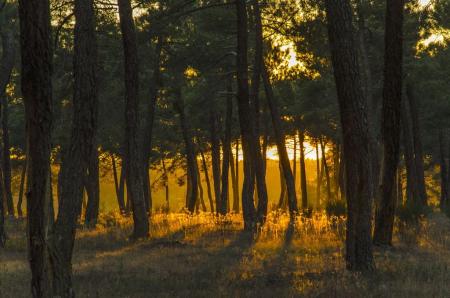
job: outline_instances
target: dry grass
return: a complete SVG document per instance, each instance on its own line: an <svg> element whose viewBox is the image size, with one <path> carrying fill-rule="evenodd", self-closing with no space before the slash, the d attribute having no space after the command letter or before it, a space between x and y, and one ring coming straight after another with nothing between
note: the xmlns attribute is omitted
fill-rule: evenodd
<svg viewBox="0 0 450 298"><path fill-rule="evenodd" d="M155 215L152 220L152 236L150 240L133 243L126 241L130 231L129 219L122 219L116 214L103 215L98 228L93 231L83 230L79 232L74 257L74 284L78 297L288 297L450 297L450 221L440 213L435 213L415 227L402 228L397 231L395 248L376 251L377 272L365 275L346 272L343 258L344 218L328 218L322 214L315 214L312 218L298 217L294 229L288 228L288 218L284 215L273 213L255 241L251 241L241 232L242 224L239 214L217 219L206 213L191 217L183 214ZM6 248L0 251L0 297L29 297L29 284L30 274L26 257L26 247L23 222L9 222L10 238Z"/></svg>

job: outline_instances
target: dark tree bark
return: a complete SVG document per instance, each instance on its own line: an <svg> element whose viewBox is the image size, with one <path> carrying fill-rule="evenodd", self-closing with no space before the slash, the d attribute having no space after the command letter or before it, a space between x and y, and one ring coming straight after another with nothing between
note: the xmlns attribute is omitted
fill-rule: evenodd
<svg viewBox="0 0 450 298"><path fill-rule="evenodd" d="M238 213L239 213L239 190L237 181L236 176L235 162L234 155L231 149L231 142L230 144L230 167L231 179L233 195L233 203L232 208L233 212Z"/></svg>
<svg viewBox="0 0 450 298"><path fill-rule="evenodd" d="M158 34L155 50L155 55L153 65L154 68L152 78L150 84L150 101L148 105L148 113L146 121L147 126L144 134L143 151L143 183L144 196L147 207L147 211L151 213L152 209L152 197L150 183L150 160L152 149L152 141L154 120L159 90L162 86L161 67L161 58L163 43L163 36Z"/></svg>
<svg viewBox="0 0 450 298"><path fill-rule="evenodd" d="M233 99L232 94L232 82L230 77L227 83L226 107L225 132L222 149L223 148L222 172L221 183L222 181L221 189L220 208L219 210L220 214L225 215L228 211L229 181L229 170L231 151L231 137L232 117L232 113L233 107L232 103Z"/></svg>
<svg viewBox="0 0 450 298"><path fill-rule="evenodd" d="M165 159L163 158L162 157L161 162L163 170L163 181L165 189L165 196L166 208L166 212L169 213L170 211L169 191L169 183L168 172L165 163Z"/></svg>
<svg viewBox="0 0 450 298"><path fill-rule="evenodd" d="M404 0L394 0L386 2L385 39L385 57L383 91L383 114L382 129L384 148L384 158L382 184L382 192L376 216L374 235L374 243L380 245L392 245L392 240L396 203L394 192L396 188L396 174L399 160L400 134L401 103L402 93L402 56L403 34L403 20Z"/></svg>
<svg viewBox="0 0 450 298"><path fill-rule="evenodd" d="M111 159L113 172L116 195L120 212L125 214L125 205L123 187L123 168L119 179L118 175L116 159L114 154L111 154Z"/></svg>
<svg viewBox="0 0 450 298"><path fill-rule="evenodd" d="M440 149L439 154L440 176L441 180L440 182L441 186L440 203L440 208L443 212L444 211L448 205L448 175L447 160L446 162L447 156L446 157L447 153L446 147L447 148L443 131L441 128L439 131L439 147Z"/></svg>
<svg viewBox="0 0 450 298"><path fill-rule="evenodd" d="M352 17L352 9L349 0L326 0L326 7L331 54L338 97L343 135L344 151L353 153L345 155L345 165L347 185L346 189L347 207L346 256L347 268L351 270L365 271L374 269L371 235L371 219L372 193L371 178L372 174L370 150L369 146L370 136L367 117L367 109L359 71L358 54L353 30Z"/></svg>
<svg viewBox="0 0 450 298"><path fill-rule="evenodd" d="M132 239L147 238L149 230L149 222L146 210L146 205L143 190L144 180L142 168L140 164L141 160L141 151L139 147L139 103L138 99L139 85L139 66L137 47L135 28L130 0L118 0L120 24L121 29L124 53L125 77L125 99L126 103L125 112L125 120L126 124L125 131L125 137L126 175L127 188L131 196L134 225Z"/></svg>
<svg viewBox="0 0 450 298"><path fill-rule="evenodd" d="M316 200L319 206L321 203L321 187L323 171L321 169L321 165L323 166L323 162L322 165L320 162L321 160L319 152L319 142L316 142L315 146L316 152Z"/></svg>
<svg viewBox="0 0 450 298"><path fill-rule="evenodd" d="M281 209L285 210L287 206L287 187L285 177L283 172L283 168L280 161L279 162L279 166L280 184L280 194L278 202L278 208Z"/></svg>
<svg viewBox="0 0 450 298"><path fill-rule="evenodd" d="M291 216L298 212L297 201L294 178L290 164L285 142L285 135L282 127L281 116L278 109L278 105L275 98L269 79L266 67L267 66L263 65L263 71L262 76L268 104L271 115L272 123L274 131L275 139L277 145L277 149L280 161L282 167L282 171L286 185L287 195L288 200L287 201L289 209Z"/></svg>
<svg viewBox="0 0 450 298"><path fill-rule="evenodd" d="M248 68L248 59L247 54L248 48L247 15L246 0L236 0L237 24L237 59L236 63L237 69L237 80L238 90L237 94L238 110L244 158L244 179L242 193L242 205L244 221L244 229L248 231L254 230L256 222L256 213L253 199L254 183L254 179L251 159L255 149L253 148L254 144L253 136L254 128L254 123L251 118L251 111L249 99Z"/></svg>
<svg viewBox="0 0 450 298"><path fill-rule="evenodd" d="M260 141L260 133L259 124L260 118L259 95L259 90L261 75L262 73L264 76L263 68L264 70L263 54L262 25L259 1L255 1L253 5L255 28L255 58L253 74L250 97L251 105L250 109L251 135L252 135L250 148L252 151L251 158L252 170L256 178L257 194L258 201L257 204L257 219L259 224L264 224L267 215L268 199L265 175L265 167L262 155Z"/></svg>
<svg viewBox="0 0 450 298"><path fill-rule="evenodd" d="M53 297L51 267L49 259L49 241L47 237L49 231L50 211L49 207L51 202L49 190L50 180L51 127L52 123L52 100L51 69L52 63L50 13L49 0L33 1L20 0L19 5L22 69L21 73L22 91L25 104L25 111L27 134L27 141L29 153L29 191L27 195L28 237L29 260L32 274L31 283L31 292L33 297Z"/></svg>
<svg viewBox="0 0 450 298"><path fill-rule="evenodd" d="M210 129L211 151L211 157L213 180L214 193L215 203L215 208L217 212L220 212L220 198L221 194L220 183L221 182L220 177L220 142L218 124L218 117L216 113L215 109L212 105L210 108Z"/></svg>
<svg viewBox="0 0 450 298"><path fill-rule="evenodd" d="M293 140L294 138L293 145L293 159L292 164L293 178L296 190L297 190L297 185L296 187L297 179L296 181L297 177L297 136L294 132Z"/></svg>
<svg viewBox="0 0 450 298"><path fill-rule="evenodd" d="M239 169L239 137L236 141L235 148L236 153L235 164L235 170L236 176L235 174L237 193L237 198L235 202L235 204L233 204L233 209L238 213L240 212L239 201L239 192L240 186L239 188L240 183L239 176L240 176Z"/></svg>
<svg viewBox="0 0 450 298"><path fill-rule="evenodd" d="M197 160L197 156L196 158L196 162L195 167L196 165L196 170L198 178L198 184L199 196L197 202L197 206L201 206L203 212L206 212L206 205L204 201L204 192L202 184L200 172ZM198 210L198 207L197 208Z"/></svg>
<svg viewBox="0 0 450 298"><path fill-rule="evenodd" d="M6 88L10 80L12 70L14 65L15 57L15 50L13 32L12 32L5 28L0 28L0 36L2 43L2 56L0 62L0 110L1 114L2 136L3 145L2 148L3 151L2 156L3 187L4 196L6 200L8 215L13 217L15 216L13 200L11 189L11 175L10 152L8 118L9 115L8 110L8 104L6 92Z"/></svg>
<svg viewBox="0 0 450 298"><path fill-rule="evenodd" d="M417 179L417 183L420 199L423 206L427 206L427 197L425 181L424 172L424 164L423 160L424 156L422 147L420 123L418 111L418 104L414 92L413 82L407 81L406 86L406 97L409 104L409 109L411 118L413 142L414 146L414 158L416 170Z"/></svg>
<svg viewBox="0 0 450 298"><path fill-rule="evenodd" d="M71 135L68 147L64 154L61 166L61 189L57 220L54 228L55 250L52 260L55 280L53 285L55 295L65 297L71 297L75 295L72 285L72 255L75 238L77 219L81 212L84 182L95 146L95 137L97 125L98 104L97 87L97 49L95 31L95 19L94 4L92 0L75 0L75 14L76 22L74 32L74 85L73 108L73 119Z"/></svg>
<svg viewBox="0 0 450 298"><path fill-rule="evenodd" d="M329 167L327 163L326 153L325 149L325 145L321 137L320 140L320 144L322 155L322 162L323 172L325 175L327 187L327 202L330 202L331 200L331 185L330 178Z"/></svg>
<svg viewBox="0 0 450 298"><path fill-rule="evenodd" d="M207 166L206 159L202 150L200 149L199 148L201 158L202 160L202 164L205 177L206 185L207 183L207 188L208 198L210 206L210 210L213 214L215 211L214 204L212 196L212 190Z"/></svg>
<svg viewBox="0 0 450 298"><path fill-rule="evenodd" d="M176 88L175 95L175 99L174 106L178 114L179 114L180 124L185 145L187 165L187 169L188 175L191 185L190 191L188 187L186 201L187 208L192 214L195 210L195 206L197 201L198 193L198 180L196 165L196 156L193 142L191 137L185 112L184 104L180 88Z"/></svg>
<svg viewBox="0 0 450 298"><path fill-rule="evenodd" d="M305 210L308 208L308 200L307 189L306 170L304 146L304 140L305 136L303 131L300 130L299 133L300 154L300 178L301 184L300 182L302 197L302 209Z"/></svg>
<svg viewBox="0 0 450 298"><path fill-rule="evenodd" d="M27 173L28 157L26 157L22 166L22 169L20 179L19 191L17 203L17 207L18 217L21 218L23 217L22 205L23 201L23 197L25 185L26 173Z"/></svg>
<svg viewBox="0 0 450 298"><path fill-rule="evenodd" d="M100 191L99 168L99 157L98 152L95 147L94 150L92 150L90 162L88 168L88 172L86 176L86 181L85 186L87 194L87 202L85 218L85 225L90 228L95 228L98 220L100 201Z"/></svg>

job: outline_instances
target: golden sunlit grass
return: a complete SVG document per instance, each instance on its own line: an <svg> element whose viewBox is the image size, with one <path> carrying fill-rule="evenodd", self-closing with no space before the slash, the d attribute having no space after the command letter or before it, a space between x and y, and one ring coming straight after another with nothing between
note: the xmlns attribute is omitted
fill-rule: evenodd
<svg viewBox="0 0 450 298"><path fill-rule="evenodd" d="M130 244L126 237L131 233L130 220L115 213L103 214L96 231L81 230L78 234L74 257L74 285L79 297L299 297L449 297L450 235L450 221L440 213L431 214L430 218L413 227L397 229L396 233L395 248L375 251L377 269L376 273L365 275L347 272L343 261L345 225L344 217L328 217L322 213L316 213L311 217L299 216L292 227L289 223L288 215L273 211L255 241L250 241L242 231L241 215L231 215L219 218L203 213L193 216L182 214L155 214L152 219L151 239ZM0 297L29 297L28 287L30 276L26 256L24 222L9 223L10 239L5 250L0 251Z"/></svg>

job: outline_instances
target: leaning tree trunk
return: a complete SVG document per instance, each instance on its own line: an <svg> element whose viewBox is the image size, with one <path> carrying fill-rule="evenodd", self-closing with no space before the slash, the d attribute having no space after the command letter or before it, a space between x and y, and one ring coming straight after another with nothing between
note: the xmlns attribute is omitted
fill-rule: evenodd
<svg viewBox="0 0 450 298"><path fill-rule="evenodd" d="M202 160L202 165L205 177L205 179L207 186L208 199L209 201L211 214L215 212L214 204L212 196L212 190L209 175L206 159L202 150L200 149L199 148L201 158Z"/></svg>
<svg viewBox="0 0 450 298"><path fill-rule="evenodd" d="M256 213L253 199L254 185L254 178L252 168L252 155L255 150L251 148L254 143L254 139L252 143L254 128L254 123L251 114L249 98L248 67L248 59L247 54L248 48L247 15L246 0L236 0L237 24L237 52L236 59L238 93L237 91L238 110L244 160L244 179L242 193L242 203L244 222L244 229L248 231L254 230L256 222Z"/></svg>
<svg viewBox="0 0 450 298"><path fill-rule="evenodd" d="M404 0L387 0L386 5L385 44L385 57L383 91L383 114L382 129L384 145L382 192L376 216L374 235L374 243L380 245L392 245L392 240L396 202L395 194L396 184L396 174L399 160L400 134L401 103L402 93L402 66L403 20Z"/></svg>
<svg viewBox="0 0 450 298"><path fill-rule="evenodd" d="M150 184L150 162L152 147L152 138L156 107L159 90L162 84L161 69L161 58L163 42L163 36L158 34L155 52L155 56L153 64L153 75L150 84L150 101L148 105L148 112L146 124L147 126L144 134L143 151L143 183L144 198L145 198L147 212L151 213L152 209L152 196Z"/></svg>
<svg viewBox="0 0 450 298"><path fill-rule="evenodd" d="M51 133L52 117L52 98L51 75L52 58L51 43L50 8L48 0L34 1L19 0L19 6L22 68L21 73L21 85L25 106L25 114L27 133L27 140L29 155L29 190L27 194L28 238L29 260L32 274L31 283L31 292L33 297L53 297L51 269L49 258L49 227L50 213L49 206L51 201L49 196L50 174Z"/></svg>
<svg viewBox="0 0 450 298"><path fill-rule="evenodd" d="M440 150L439 152L440 176L441 180L440 182L441 186L440 203L440 208L442 211L446 211L446 207L448 206L448 183L447 185L448 177L448 171L446 159L446 155L447 153L444 134L442 129L440 129L439 132L439 146Z"/></svg>
<svg viewBox="0 0 450 298"><path fill-rule="evenodd" d="M413 140L414 148L414 158L416 170L417 180L417 184L421 202L422 206L427 206L427 197L425 181L424 173L423 150L422 148L421 133L417 102L414 92L413 88L413 83L408 81L406 85L406 97L409 104L409 109L411 117L412 131Z"/></svg>
<svg viewBox="0 0 450 298"><path fill-rule="evenodd" d="M92 150L90 162L88 168L88 172L86 176L86 180L85 186L87 194L87 202L85 218L85 225L90 228L95 228L98 220L100 201L100 192L99 169L99 156L98 152L95 147L94 150Z"/></svg>
<svg viewBox="0 0 450 298"><path fill-rule="evenodd" d="M326 180L327 188L327 202L328 204L331 200L331 185L330 178L329 167L327 163L325 145L321 137L320 140L320 144L322 155L322 162L323 172L325 176Z"/></svg>
<svg viewBox="0 0 450 298"><path fill-rule="evenodd" d="M227 83L226 108L225 133L223 141L223 156L221 190L220 207L219 212L223 215L227 213L228 205L229 183L229 170L231 151L231 137L232 115L233 106L232 103L233 98L232 95L232 82L230 77Z"/></svg>
<svg viewBox="0 0 450 298"><path fill-rule="evenodd" d="M113 171L114 180L116 195L120 212L125 214L125 205L123 187L124 180L123 177L123 167L120 175L120 179L118 176L117 165L116 161L115 156L114 154L111 154L111 159Z"/></svg>
<svg viewBox="0 0 450 298"><path fill-rule="evenodd" d="M73 108L73 119L71 135L68 147L64 154L61 166L61 189L58 214L54 229L55 252L52 256L55 295L63 297L74 297L72 282L72 255L75 238L77 220L81 210L84 182L95 146L95 137L97 125L98 104L97 87L97 48L95 32L95 17L94 4L92 0L75 0L75 14L76 22L74 32L74 85Z"/></svg>
<svg viewBox="0 0 450 298"><path fill-rule="evenodd" d="M174 106L178 114L179 114L180 124L185 145L187 165L188 176L190 180L191 185L191 189L187 192L186 201L186 207L192 214L195 210L195 206L197 201L198 193L198 179L196 165L196 156L194 146L189 130L188 123L186 119L184 104L180 88L177 88L176 90Z"/></svg>
<svg viewBox="0 0 450 298"><path fill-rule="evenodd" d="M2 41L2 56L0 62L0 107L1 117L3 149L2 160L3 182L3 191L8 211L8 215L14 217L15 213L11 189L11 175L10 152L8 120L9 113L8 112L8 104L6 92L6 88L9 83L15 59L15 52L13 32L12 32L5 28L0 28L0 37Z"/></svg>
<svg viewBox="0 0 450 298"><path fill-rule="evenodd" d="M370 131L368 126L366 102L360 76L357 49L354 37L352 18L352 9L349 0L326 0L326 7L328 26L328 31L334 75L337 89L343 135L344 151L353 153L345 155L345 166L347 183L346 188L347 205L346 258L347 268L351 270L365 271L374 269L371 235L372 180L370 140Z"/></svg>
<svg viewBox="0 0 450 298"><path fill-rule="evenodd" d="M25 161L24 159L24 164L22 165L22 169L20 179L19 191L17 203L17 207L18 217L21 218L23 217L22 205L23 201L23 197L25 185L26 173L27 173L28 157L26 157Z"/></svg>
<svg viewBox="0 0 450 298"><path fill-rule="evenodd" d="M124 53L125 77L125 97L126 101L125 110L125 119L126 125L125 129L126 171L126 177L127 189L130 193L133 213L134 227L132 238L147 238L149 230L149 222L146 210L146 205L143 190L143 172L140 163L142 159L140 158L141 151L139 145L139 103L138 99L139 85L139 67L135 26L133 18L133 13L130 0L118 0L120 23Z"/></svg>
<svg viewBox="0 0 450 298"><path fill-rule="evenodd" d="M305 136L304 132L300 130L299 133L300 153L300 174L301 184L300 182L302 197L302 209L305 210L308 208L307 184L306 173L305 155L304 142Z"/></svg>

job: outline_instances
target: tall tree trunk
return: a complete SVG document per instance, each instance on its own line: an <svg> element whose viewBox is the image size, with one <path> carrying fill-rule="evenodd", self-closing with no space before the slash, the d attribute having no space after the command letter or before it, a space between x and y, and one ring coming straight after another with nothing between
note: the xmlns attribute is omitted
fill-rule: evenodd
<svg viewBox="0 0 450 298"><path fill-rule="evenodd" d="M202 161L202 164L206 182L207 186L207 188L208 198L210 206L210 210L213 214L215 211L214 204L212 196L212 191L211 186L206 159L202 150L200 149L199 149Z"/></svg>
<svg viewBox="0 0 450 298"><path fill-rule="evenodd" d="M218 117L214 107L212 105L210 108L210 129L211 151L211 157L213 181L214 192L215 206L216 211L220 213L220 198L221 194L220 189L220 142L218 124Z"/></svg>
<svg viewBox="0 0 450 298"><path fill-rule="evenodd" d="M50 209L49 182L51 143L52 108L51 69L52 63L50 13L49 0L33 1L19 0L22 69L21 74L21 86L25 104L25 113L27 132L27 141L29 153L29 191L27 195L28 237L29 260L32 274L31 283L31 292L33 297L52 297L52 275L49 257L49 231Z"/></svg>
<svg viewBox="0 0 450 298"><path fill-rule="evenodd" d="M73 108L73 119L71 136L68 147L63 157L61 168L61 190L57 220L54 228L55 236L55 255L52 256L52 260L55 279L54 284L54 291L57 296L68 297L74 296L74 291L72 285L72 255L75 238L77 220L81 210L84 182L95 146L95 138L97 123L98 106L97 85L97 49L95 31L95 16L93 0L75 0L75 12L76 22L74 32L74 85Z"/></svg>
<svg viewBox="0 0 450 298"><path fill-rule="evenodd" d="M152 147L153 125L154 125L155 113L159 90L162 84L161 71L161 58L163 42L163 36L158 34L155 50L155 55L153 65L153 73L150 85L150 101L148 105L148 113L146 121L146 129L144 134L143 151L143 172L144 177L143 182L144 197L147 205L147 211L151 213L152 209L152 196L150 184L150 162Z"/></svg>
<svg viewBox="0 0 450 298"><path fill-rule="evenodd" d="M297 191L296 186L297 180L297 137L296 133L294 133L293 138L294 138L293 145L293 162L292 160L293 166L292 166L294 185L295 183L295 188Z"/></svg>
<svg viewBox="0 0 450 298"><path fill-rule="evenodd" d="M235 162L234 155L231 149L231 142L230 145L230 165L231 179L233 195L233 203L232 208L233 212L238 213L239 213L239 193L238 184L236 179L236 175Z"/></svg>
<svg viewBox="0 0 450 298"><path fill-rule="evenodd" d="M285 177L283 172L283 168L280 161L279 160L279 164L280 184L280 194L278 202L278 208L281 209L285 210L287 206L287 199L286 201L287 195L287 187Z"/></svg>
<svg viewBox="0 0 450 298"><path fill-rule="evenodd" d="M254 185L254 174L252 168L252 156L255 152L255 147L254 130L254 122L251 116L251 111L249 97L248 68L248 60L247 53L248 49L247 14L246 0L236 0L237 24L237 54L236 59L238 93L237 91L238 109L244 159L244 179L242 193L242 203L244 222L244 229L248 231L253 231L256 226L256 212L253 199Z"/></svg>
<svg viewBox="0 0 450 298"><path fill-rule="evenodd" d="M165 161L164 156L161 160L163 171L163 179L165 190L165 196L166 208L166 212L169 213L170 211L169 191L169 181L167 169L165 163Z"/></svg>
<svg viewBox="0 0 450 298"><path fill-rule="evenodd" d="M447 163L446 158L447 160L447 154L445 138L444 135L442 127L440 130L439 128L439 147L440 149L439 154L440 176L441 180L440 182L441 186L440 203L440 208L443 212L444 211L448 205L449 200L448 197L448 174Z"/></svg>
<svg viewBox="0 0 450 298"><path fill-rule="evenodd" d="M198 205L201 205L203 213L204 212L206 212L206 206L204 200L204 192L202 184L200 172L197 161L197 157L196 160L196 170L198 177L198 188L199 192Z"/></svg>
<svg viewBox="0 0 450 298"><path fill-rule="evenodd" d="M321 190L322 176L321 165L323 166L323 162L322 165L320 162L321 160L319 152L319 142L316 142L315 146L316 152L316 200L318 205L322 204L321 203Z"/></svg>
<svg viewBox="0 0 450 298"><path fill-rule="evenodd" d="M98 220L100 201L100 192L99 169L99 155L97 150L92 150L90 162L88 168L88 172L86 176L87 182L86 180L85 186L87 194L87 202L85 218L85 225L91 228L95 228Z"/></svg>
<svg viewBox="0 0 450 298"><path fill-rule="evenodd" d="M353 153L345 155L345 165L347 185L346 190L347 205L346 258L347 268L351 270L365 271L374 269L371 234L372 185L371 152L369 147L370 135L368 124L366 103L360 77L357 49L353 31L352 16L352 9L349 0L326 0L326 7L331 54L338 97L343 135L344 151Z"/></svg>
<svg viewBox="0 0 450 298"><path fill-rule="evenodd" d="M227 213L228 205L229 183L229 170L231 151L231 137L232 115L233 106L232 103L233 98L232 95L232 82L230 77L227 82L226 110L225 129L225 135L223 141L223 153L222 176L222 180L220 206L219 212L223 215Z"/></svg>
<svg viewBox="0 0 450 298"><path fill-rule="evenodd" d="M412 132L414 148L414 158L416 170L417 178L417 182L421 203L423 206L427 206L427 197L425 181L424 172L424 164L423 160L424 156L422 147L420 123L418 111L418 104L415 96L412 82L407 81L406 86L406 95L409 105L409 109L411 117L412 128Z"/></svg>
<svg viewBox="0 0 450 298"><path fill-rule="evenodd" d="M404 149L404 156L406 169L407 183L406 187L407 191L407 203L411 205L417 206L421 205L421 203L417 180L416 168L414 158L414 148L412 132L409 109L408 105L405 103L402 104L401 123L402 132Z"/></svg>
<svg viewBox="0 0 450 298"><path fill-rule="evenodd" d="M6 88L10 80L12 70L14 65L15 57L15 52L13 32L10 31L6 28L0 28L0 37L2 41L2 56L0 62L0 110L1 114L2 136L3 145L2 148L3 152L2 157L3 183L3 189L9 216L15 217L14 207L11 189L11 175L10 152L8 118L9 115L8 110L8 104L6 92Z"/></svg>
<svg viewBox="0 0 450 298"><path fill-rule="evenodd" d="M330 178L329 167L327 163L325 145L321 137L320 142L321 149L322 155L322 160L323 172L325 175L327 187L327 202L330 202L331 200L331 185Z"/></svg>
<svg viewBox="0 0 450 298"><path fill-rule="evenodd" d="M146 210L146 205L143 190L143 172L141 166L141 151L139 147L139 103L138 99L139 85L139 72L138 68L139 64L134 20L133 19L133 13L130 0L118 0L120 25L122 36L124 54L126 103L125 108L125 123L126 121L125 133L126 178L127 188L131 196L133 213L134 227L132 237L134 239L147 237L149 230L149 222Z"/></svg>
<svg viewBox="0 0 450 298"><path fill-rule="evenodd" d="M191 190L187 192L186 202L189 212L193 213L195 210L195 205L197 201L198 193L198 179L196 167L196 156L193 142L191 137L185 112L184 103L181 93L181 89L177 87L176 92L174 106L179 115L180 124L182 131L183 138L185 145L187 165L188 176L190 180L191 184Z"/></svg>
<svg viewBox="0 0 450 298"><path fill-rule="evenodd" d="M300 154L300 179L301 183L300 184L301 188L302 200L302 209L305 210L308 208L308 203L307 186L306 171L304 142L305 140L305 136L303 131L299 129L298 135L299 133Z"/></svg>
<svg viewBox="0 0 450 298"><path fill-rule="evenodd" d="M22 205L23 201L23 196L24 192L26 175L27 171L28 159L28 153L23 163L22 168L20 179L19 194L18 193L17 207L18 217L21 218L23 217Z"/></svg>
<svg viewBox="0 0 450 298"><path fill-rule="evenodd" d="M394 194L396 182L396 174L399 160L400 128L402 88L402 55L403 33L403 20L404 0L392 0L386 2L385 49L384 81L383 86L383 114L382 129L384 145L383 171L382 186L382 194L376 217L374 235L374 243L380 245L392 245L392 239L396 202Z"/></svg>
<svg viewBox="0 0 450 298"><path fill-rule="evenodd" d="M240 179L239 178L240 174L239 165L239 138L237 138L235 148L236 153L235 164L236 178L236 183L238 194L238 199L239 197L239 192L240 186L239 188L240 183ZM237 210L238 214L240 212L239 207L239 201L236 201L236 204L234 205L236 208L233 207L234 210Z"/></svg>
<svg viewBox="0 0 450 298"><path fill-rule="evenodd" d="M401 169L402 168L398 167L397 172L397 206L401 204L403 204L403 194L402 177Z"/></svg>
<svg viewBox="0 0 450 298"><path fill-rule="evenodd" d="M111 154L111 159L113 171L116 195L120 212L125 214L125 204L123 192L123 186L124 182L123 175L123 169L121 170L120 179L118 176L117 165L116 161L115 156L114 154Z"/></svg>

